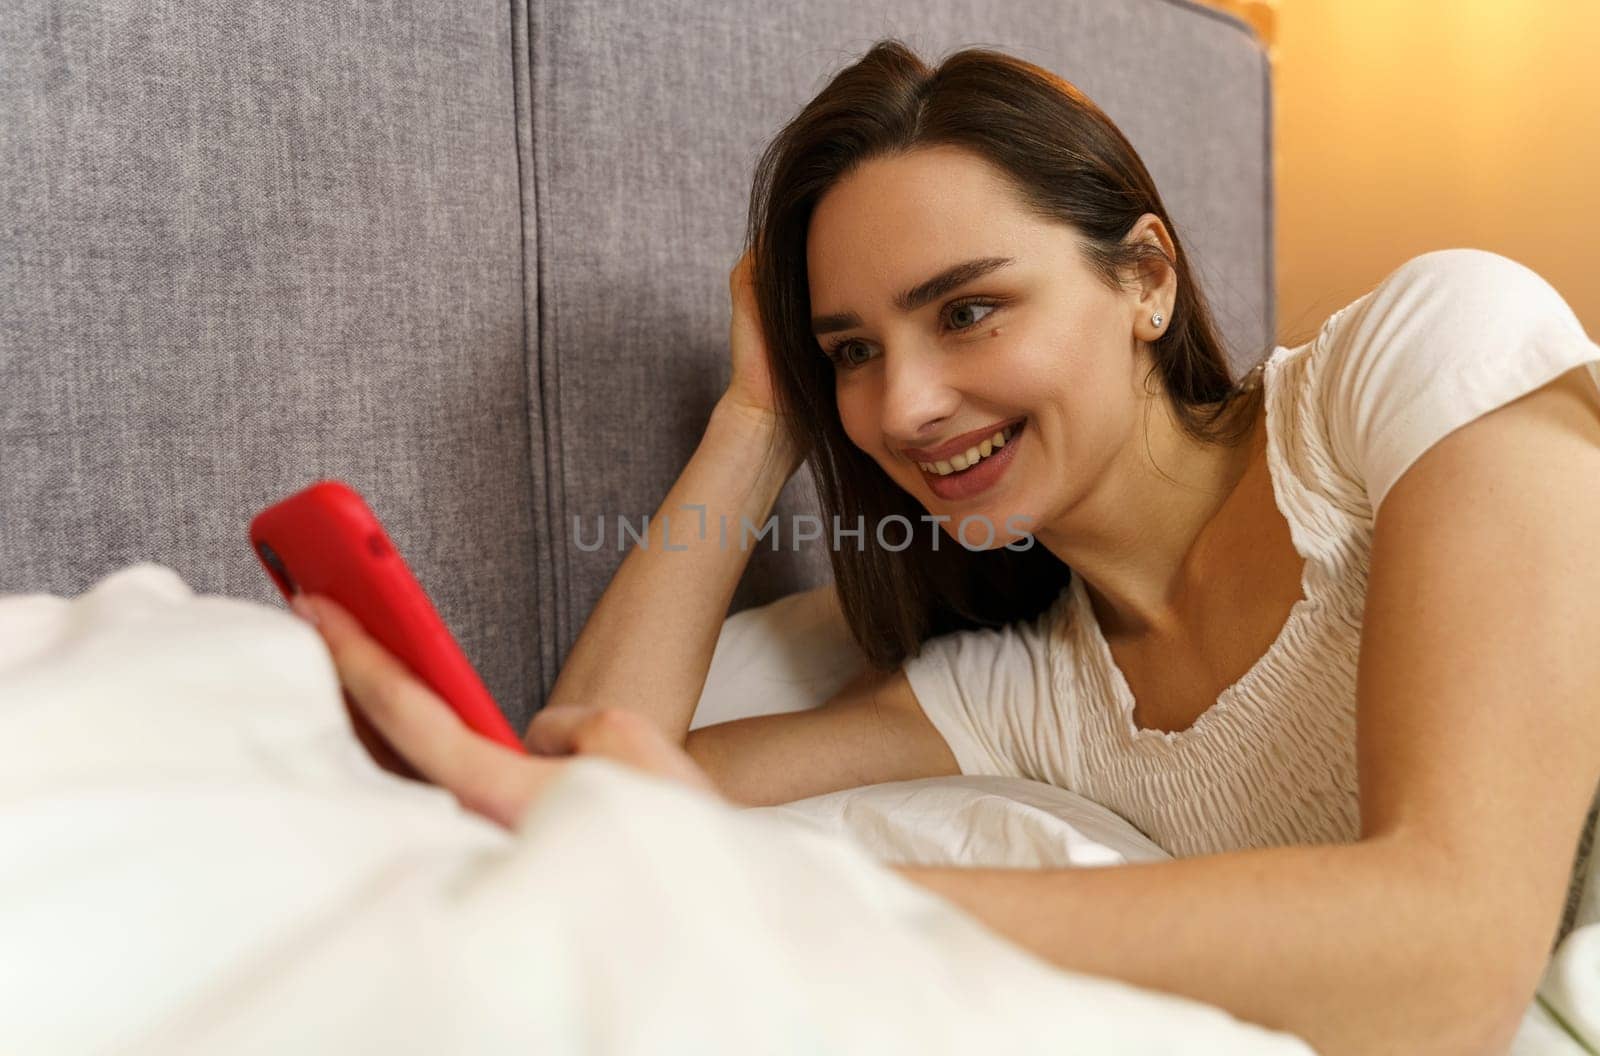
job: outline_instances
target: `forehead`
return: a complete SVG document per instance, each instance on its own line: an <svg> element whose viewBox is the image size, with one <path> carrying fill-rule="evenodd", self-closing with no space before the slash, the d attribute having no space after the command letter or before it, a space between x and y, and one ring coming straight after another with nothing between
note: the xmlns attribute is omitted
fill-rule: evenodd
<svg viewBox="0 0 1600 1056"><path fill-rule="evenodd" d="M836 289L887 286L901 282L933 264L998 254L995 247L1005 247L1008 255L1024 255L1045 226L1024 211L1015 189L1002 171L971 152L942 145L866 162L832 187L812 213L807 236L807 270L813 301L831 297Z"/></svg>

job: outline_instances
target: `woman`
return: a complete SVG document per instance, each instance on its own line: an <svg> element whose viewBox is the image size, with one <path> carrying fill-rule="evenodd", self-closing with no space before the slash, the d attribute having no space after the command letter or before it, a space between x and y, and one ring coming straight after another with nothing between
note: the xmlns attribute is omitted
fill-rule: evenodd
<svg viewBox="0 0 1600 1056"><path fill-rule="evenodd" d="M1105 115L1071 85L1014 57L972 48L929 70L899 42L885 41L837 77L771 144L758 169L745 256L731 275L733 380L661 513L704 503L706 518L760 523L799 462L812 466L826 523L868 529L830 547L840 601L871 670L820 708L687 731L746 551L691 537L631 552L591 617L526 741L542 756L599 752L746 804L774 803L861 784L964 772L1020 774L1071 788L1115 809L1176 855L1174 861L1098 870L901 869L1035 953L1062 966L1202 999L1252 1021L1299 1034L1322 1052L1499 1052L1510 1042L1557 935L1600 766L1600 494L1600 353L1552 287L1522 265L1480 250L1447 250L1412 258L1295 349L1280 347L1237 384L1178 235L1139 157ZM517 758L473 736L334 605L313 606L347 688L400 754L471 807L510 826L564 764L550 757Z"/></svg>

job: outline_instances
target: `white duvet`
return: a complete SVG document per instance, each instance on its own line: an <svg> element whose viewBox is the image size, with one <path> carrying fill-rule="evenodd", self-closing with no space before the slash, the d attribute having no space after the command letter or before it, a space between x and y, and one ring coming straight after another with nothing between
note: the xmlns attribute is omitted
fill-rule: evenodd
<svg viewBox="0 0 1600 1056"><path fill-rule="evenodd" d="M965 778L875 786L778 808L746 810L599 759L577 759L510 834L461 810L447 794L378 770L352 736L322 639L282 609L192 592L172 570L146 562L112 573L79 597L0 595L0 1052L766 1053L1023 1052L1303 1054L1310 1048L1203 1004L1050 968L873 859L1109 864L1162 853L1108 812L1054 789ZM1577 1009L1592 994L1600 952L1586 929L1563 946L1570 970L1552 981Z"/></svg>

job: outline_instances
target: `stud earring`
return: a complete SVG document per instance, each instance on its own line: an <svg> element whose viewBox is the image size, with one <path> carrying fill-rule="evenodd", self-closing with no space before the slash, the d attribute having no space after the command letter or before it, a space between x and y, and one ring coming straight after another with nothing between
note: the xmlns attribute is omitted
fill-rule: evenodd
<svg viewBox="0 0 1600 1056"><path fill-rule="evenodd" d="M1153 325L1159 328L1162 325L1163 317L1160 313L1156 313L1151 316L1151 321Z"/></svg>

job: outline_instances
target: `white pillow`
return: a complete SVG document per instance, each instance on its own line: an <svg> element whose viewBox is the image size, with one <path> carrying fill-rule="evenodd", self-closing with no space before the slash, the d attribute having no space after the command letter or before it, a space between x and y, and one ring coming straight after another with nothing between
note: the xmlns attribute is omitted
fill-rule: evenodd
<svg viewBox="0 0 1600 1056"><path fill-rule="evenodd" d="M1172 857L1115 812L1076 793L1029 779L986 775L961 775L884 783L829 793L777 806L746 809L779 814L823 832L851 840L879 860L895 864L1032 868L1113 865L1162 860Z"/></svg>
<svg viewBox="0 0 1600 1056"><path fill-rule="evenodd" d="M725 619L690 729L751 716L799 711L824 703L867 666L866 659L851 637L832 582L807 591L788 595L763 606L743 610Z"/></svg>
<svg viewBox="0 0 1600 1056"><path fill-rule="evenodd" d="M791 821L852 840L879 859L897 864L956 865L1004 867L1093 866L1165 859L1170 856L1114 812L1072 792L1022 778L962 775L879 784L825 794L783 805L751 809L778 813ZM691 729L750 716L793 712L822 704L868 665L848 630L832 583L734 614L724 621Z"/></svg>

